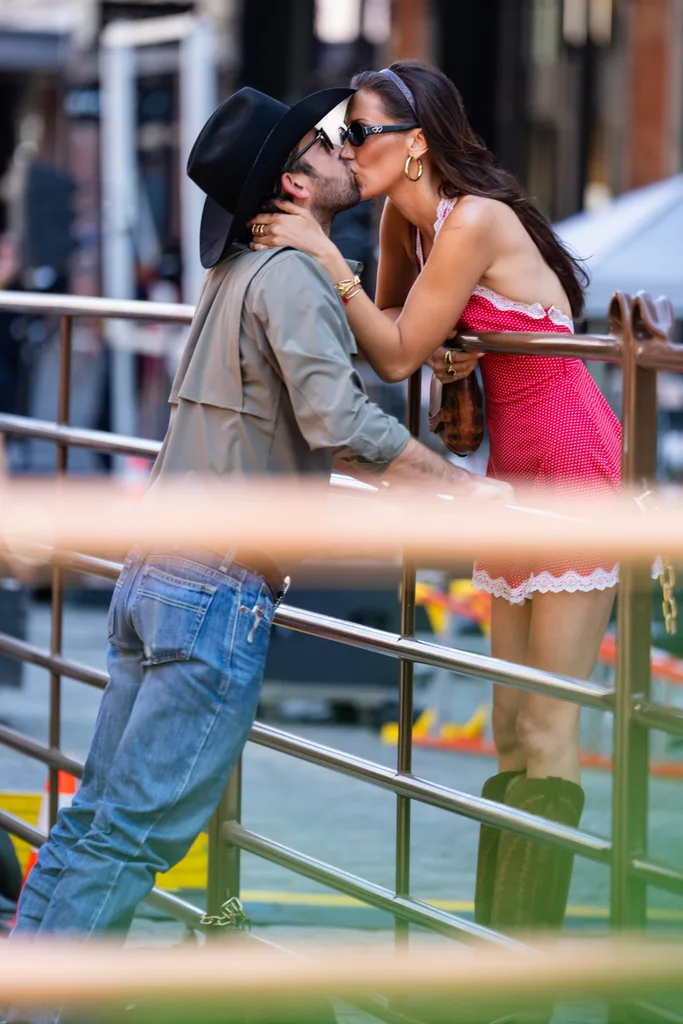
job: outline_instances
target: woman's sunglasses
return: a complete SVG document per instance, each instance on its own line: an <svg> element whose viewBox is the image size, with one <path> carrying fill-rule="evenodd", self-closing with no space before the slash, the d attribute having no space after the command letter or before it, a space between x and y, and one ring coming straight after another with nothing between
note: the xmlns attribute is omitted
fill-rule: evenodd
<svg viewBox="0 0 683 1024"><path fill-rule="evenodd" d="M351 145L356 148L361 147L367 138L373 136L393 132L406 131L420 127L417 123L366 126L358 121L352 121L348 126L339 128L339 131L342 147L348 139Z"/></svg>

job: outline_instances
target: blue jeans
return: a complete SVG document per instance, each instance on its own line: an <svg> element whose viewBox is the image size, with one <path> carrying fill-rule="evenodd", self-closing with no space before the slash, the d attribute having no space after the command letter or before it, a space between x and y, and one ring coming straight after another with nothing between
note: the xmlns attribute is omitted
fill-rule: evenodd
<svg viewBox="0 0 683 1024"><path fill-rule="evenodd" d="M261 578L206 551L184 552L182 556L160 555L127 558L116 586L109 613L108 684L105 689L81 785L70 808L63 809L30 874L21 897L13 937L52 933L86 935L129 927L137 905L152 889L156 875L179 863L210 818L247 739L256 714L274 609L273 593Z"/></svg>

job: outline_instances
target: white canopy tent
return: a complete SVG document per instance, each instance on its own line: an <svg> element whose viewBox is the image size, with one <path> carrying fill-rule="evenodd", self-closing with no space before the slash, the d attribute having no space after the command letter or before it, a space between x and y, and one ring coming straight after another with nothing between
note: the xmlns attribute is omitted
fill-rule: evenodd
<svg viewBox="0 0 683 1024"><path fill-rule="evenodd" d="M554 225L555 231L574 253L586 260L586 266L591 278L586 297L586 317L604 319L612 293L617 290L633 293L643 289L655 296L663 294L670 298L677 318L683 318L683 173L660 182L622 195L595 211L581 213Z"/></svg>

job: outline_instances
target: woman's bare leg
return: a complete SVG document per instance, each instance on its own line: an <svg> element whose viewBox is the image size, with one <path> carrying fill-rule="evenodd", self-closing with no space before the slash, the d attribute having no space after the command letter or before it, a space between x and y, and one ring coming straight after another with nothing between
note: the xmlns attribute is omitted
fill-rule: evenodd
<svg viewBox="0 0 683 1024"><path fill-rule="evenodd" d="M531 620L532 602L527 601L522 604L511 604L504 599L493 597L491 604L491 652L493 657L519 664L526 664ZM522 770L526 768L526 754L517 737L517 719L524 691L500 685L494 685L492 724L494 741L498 755L498 772Z"/></svg>
<svg viewBox="0 0 683 1024"><path fill-rule="evenodd" d="M615 588L590 592L535 594L531 602L530 628L525 665L553 673L587 680L593 669L609 620L615 596ZM579 782L579 764L578 757L580 706L564 701L524 691L521 696L516 723L517 742L524 757L528 777L559 777L575 782Z"/></svg>

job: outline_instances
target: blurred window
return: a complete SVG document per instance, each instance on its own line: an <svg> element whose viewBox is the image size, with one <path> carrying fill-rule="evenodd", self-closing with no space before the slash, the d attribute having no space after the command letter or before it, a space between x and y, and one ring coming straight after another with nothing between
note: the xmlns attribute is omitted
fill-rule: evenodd
<svg viewBox="0 0 683 1024"><path fill-rule="evenodd" d="M362 30L364 38L374 46L381 46L389 39L391 31L391 0L365 0L363 9Z"/></svg>
<svg viewBox="0 0 683 1024"><path fill-rule="evenodd" d="M329 44L353 42L359 37L361 25L361 0L316 0L315 31L316 36L321 42Z"/></svg>

